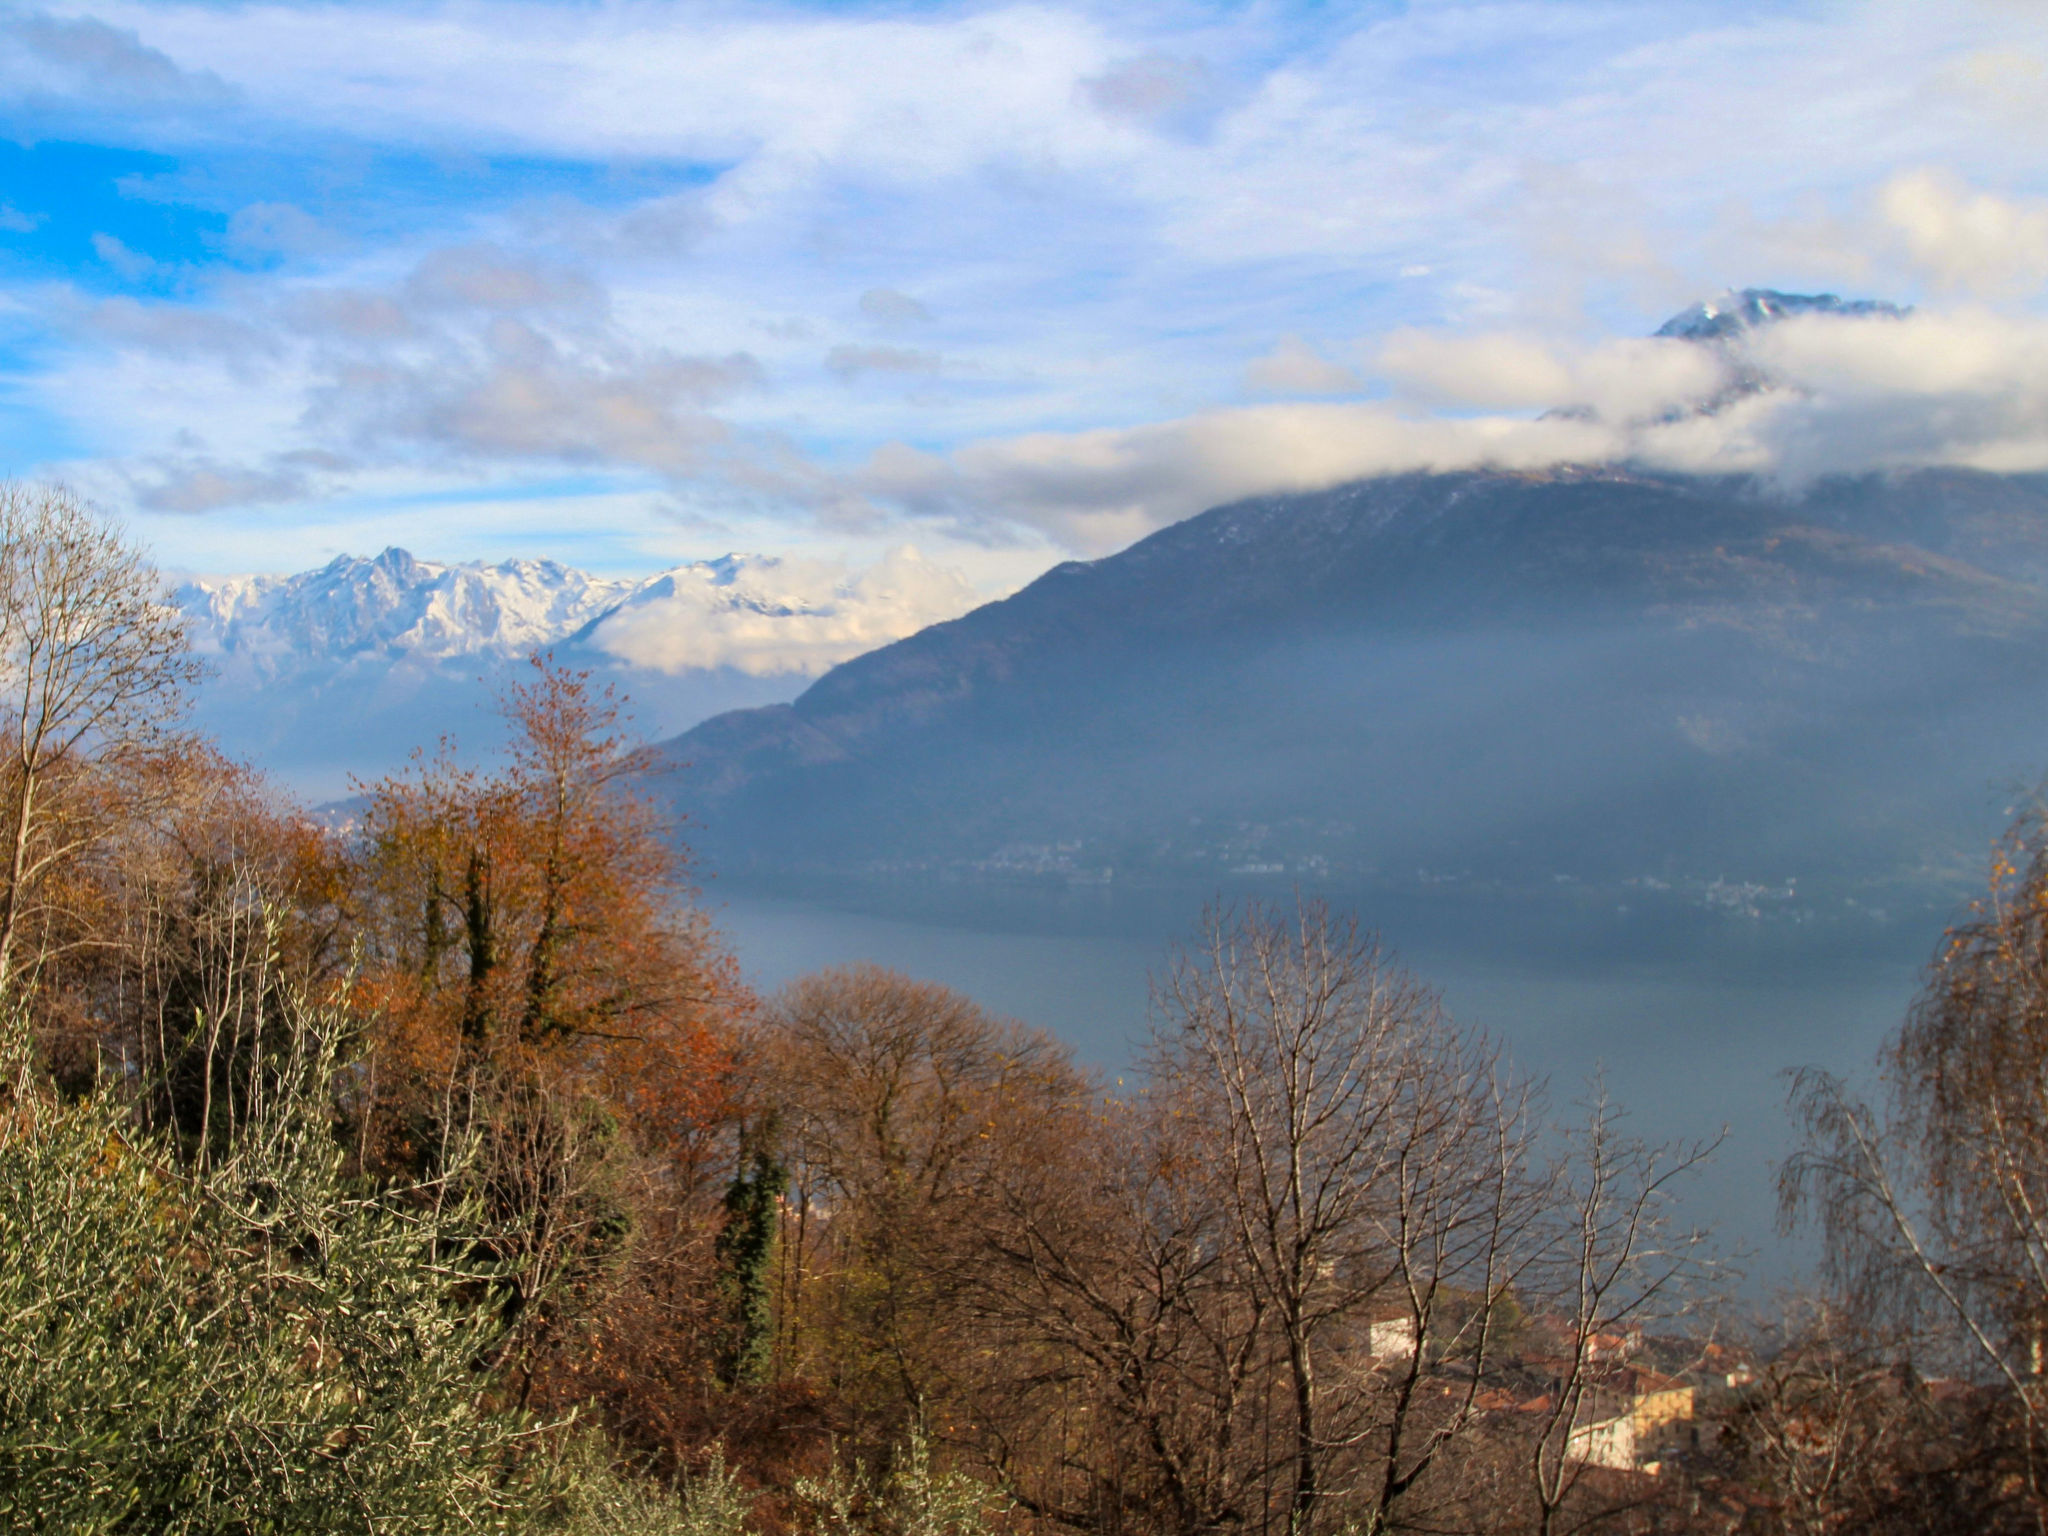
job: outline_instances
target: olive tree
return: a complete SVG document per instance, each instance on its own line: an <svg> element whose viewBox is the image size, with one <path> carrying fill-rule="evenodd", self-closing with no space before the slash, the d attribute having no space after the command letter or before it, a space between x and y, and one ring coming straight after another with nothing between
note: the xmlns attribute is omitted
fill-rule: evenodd
<svg viewBox="0 0 2048 1536"><path fill-rule="evenodd" d="M530 1500L526 1430L488 1411L489 1380L478 1367L499 1329L495 1272L478 1262L477 1209L429 1187L371 1189L345 1177L332 1114L351 1022L296 1000L290 1057L271 1072L272 1092L243 1120L218 1160L197 1169L135 1123L111 1086L71 1101L42 1088L20 1009L0 1015L0 1053L8 1086L0 1096L0 1389L0 1531L62 1532L69 1536L144 1530L179 1536L275 1531L352 1533L497 1529Z"/></svg>

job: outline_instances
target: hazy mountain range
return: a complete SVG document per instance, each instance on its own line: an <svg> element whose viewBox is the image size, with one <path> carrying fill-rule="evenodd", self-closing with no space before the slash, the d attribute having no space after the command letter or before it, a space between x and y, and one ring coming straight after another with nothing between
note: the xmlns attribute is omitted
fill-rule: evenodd
<svg viewBox="0 0 2048 1536"><path fill-rule="evenodd" d="M1744 481L1677 480L1606 471L1405 477L1218 508L1101 561L1063 565L1019 593L832 670L793 702L718 716L675 741L672 793L698 820L695 841L727 877L796 885L845 876L1216 880L1230 874L1531 893L1594 892L1605 907L1661 897L1794 914L1814 891L1876 905L1976 874L2007 783L2048 767L2048 482L1946 471L1827 484L1791 500Z"/></svg>

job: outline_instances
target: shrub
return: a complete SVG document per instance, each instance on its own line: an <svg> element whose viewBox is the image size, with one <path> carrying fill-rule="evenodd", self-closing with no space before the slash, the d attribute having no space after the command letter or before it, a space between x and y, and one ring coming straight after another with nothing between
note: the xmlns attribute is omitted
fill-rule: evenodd
<svg viewBox="0 0 2048 1536"><path fill-rule="evenodd" d="M492 1275L474 1262L473 1210L424 1189L351 1189L333 1133L333 1102L347 1020L293 1001L290 1058L267 1079L266 1102L212 1164L183 1168L166 1141L140 1133L108 1084L69 1104L40 1090L19 1013L0 1022L0 1055L13 1086L0 1115L0 1395L0 1530L76 1533L422 1533L505 1529L529 1496L521 1452L528 1433L486 1409L484 1363L497 1326Z"/></svg>

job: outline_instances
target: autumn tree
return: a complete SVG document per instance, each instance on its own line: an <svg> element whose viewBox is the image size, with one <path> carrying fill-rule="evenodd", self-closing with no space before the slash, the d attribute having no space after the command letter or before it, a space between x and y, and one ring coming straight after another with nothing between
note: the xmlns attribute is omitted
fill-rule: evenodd
<svg viewBox="0 0 2048 1536"><path fill-rule="evenodd" d="M965 1297L974 1357L988 1363L973 1410L978 1449L993 1473L1023 1507L1050 1524L1082 1531L1179 1533L1265 1526L1276 1462L1271 1430L1281 1409L1269 1301L1253 1283L1220 1193L1212 1129L1171 1094L1140 1091L1125 1097L1074 1097L1042 1106L1031 1135L1009 1136L990 1158Z"/></svg>
<svg viewBox="0 0 2048 1536"><path fill-rule="evenodd" d="M389 1021L384 1050L415 1075L433 1079L488 1061L549 1061L587 1077L639 1130L683 1133L718 1089L712 1024L743 996L732 964L689 896L682 851L652 805L635 787L654 759L627 739L612 691L536 657L531 678L509 689L504 707L514 729L509 761L495 774L461 766L448 745L404 774L365 787L363 835L372 979Z"/></svg>
<svg viewBox="0 0 2048 1536"><path fill-rule="evenodd" d="M653 759L626 738L618 700L588 679L536 657L531 674L504 698L514 737L507 762L493 772L460 765L450 748L366 789L361 841L365 942L364 996L383 1018L370 1060L365 1155L374 1166L430 1170L451 1137L483 1137L482 1180L496 1209L528 1213L526 1232L513 1255L515 1310L533 1313L522 1339L559 1339L556 1282L564 1306L605 1283L636 1233L670 1229L715 1174L710 1155L723 1134L730 1018L747 1004L731 961L689 898L679 846L635 783Z"/></svg>
<svg viewBox="0 0 2048 1536"><path fill-rule="evenodd" d="M1065 1049L1046 1036L991 1014L958 993L873 966L817 972L786 987L769 1009L759 1065L767 1100L780 1118L790 1187L778 1347L785 1368L819 1370L865 1415L875 1436L885 1441L902 1435L918 1407L951 1391L955 1285L967 1282L962 1240L972 1231L978 1184L991 1149L1020 1134L1022 1104L1075 1096L1082 1082Z"/></svg>
<svg viewBox="0 0 2048 1536"><path fill-rule="evenodd" d="M24 962L24 941L51 915L44 900L52 874L104 833L112 810L93 771L149 744L179 715L182 691L200 672L187 647L182 616L165 601L160 577L145 555L109 520L62 487L0 487L0 723L7 745L0 763L0 991L14 987Z"/></svg>
<svg viewBox="0 0 2048 1536"><path fill-rule="evenodd" d="M293 995L324 1003L338 999L351 963L355 910L344 846L329 829L277 798L257 775L199 743L183 743L174 751L135 751L101 774L126 807L120 823L87 854L51 878L65 889L66 941L47 958L37 1005L54 1065L82 1089L100 1057L132 1072L142 1118L202 1159L223 1142L266 1090Z"/></svg>

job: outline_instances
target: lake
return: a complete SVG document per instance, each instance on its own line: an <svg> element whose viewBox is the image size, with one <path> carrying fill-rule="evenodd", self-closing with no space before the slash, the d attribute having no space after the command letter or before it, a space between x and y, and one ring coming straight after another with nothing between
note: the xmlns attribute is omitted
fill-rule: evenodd
<svg viewBox="0 0 2048 1536"><path fill-rule="evenodd" d="M1775 1169L1793 1140L1784 1106L1789 1070L1810 1064L1869 1080L1874 1051L1904 1015L1940 931L1938 918L1884 921L1853 940L1721 921L1661 933L1649 944L1593 923L1532 935L1526 922L1421 911L1370 913L1405 965L1440 989L1454 1018L1494 1034L1524 1068L1548 1080L1553 1112L1566 1113L1598 1071L1646 1140L1728 1136L1685 1196L1685 1218L1714 1226L1725 1251L1756 1250L1747 1268L1756 1286L1786 1280L1805 1258L1805 1246L1774 1235ZM753 983L767 990L820 966L870 961L960 989L992 1009L1057 1033L1087 1062L1113 1075L1128 1068L1147 1028L1149 981L1199 917L1200 899L1103 891L956 891L823 901L759 894L714 894L710 901Z"/></svg>

